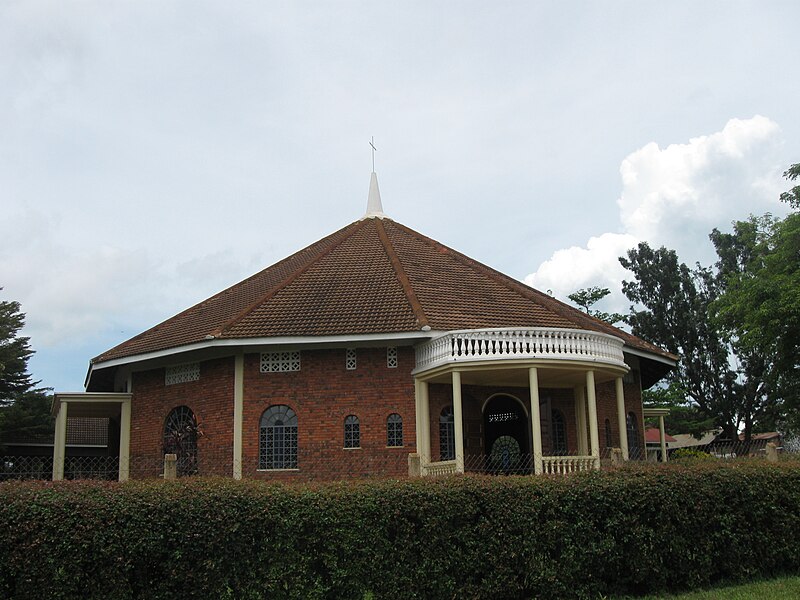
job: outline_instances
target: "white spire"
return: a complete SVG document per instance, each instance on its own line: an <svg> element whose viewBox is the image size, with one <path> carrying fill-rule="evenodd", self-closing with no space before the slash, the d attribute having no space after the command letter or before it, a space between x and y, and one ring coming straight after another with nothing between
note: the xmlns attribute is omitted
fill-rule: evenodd
<svg viewBox="0 0 800 600"><path fill-rule="evenodd" d="M369 218L373 217L382 218L386 216L383 211L376 173L373 171L371 174L367 208L363 218Z"/></svg>

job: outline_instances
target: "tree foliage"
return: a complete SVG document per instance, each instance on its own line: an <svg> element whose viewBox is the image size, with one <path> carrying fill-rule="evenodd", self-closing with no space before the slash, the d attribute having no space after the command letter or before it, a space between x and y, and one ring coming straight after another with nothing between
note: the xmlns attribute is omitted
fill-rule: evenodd
<svg viewBox="0 0 800 600"><path fill-rule="evenodd" d="M29 390L35 385L28 372L27 366L28 360L33 353L29 343L29 338L18 335L24 324L25 315L20 312L20 303L13 301L0 301L0 406L11 404L20 394Z"/></svg>
<svg viewBox="0 0 800 600"><path fill-rule="evenodd" d="M713 303L712 308L715 321L736 346L744 352L767 358L765 379L785 405L784 412L794 430L800 425L796 410L800 405L800 213L794 212L782 220L752 217L747 221L734 223L734 234L721 234L715 230L712 234L712 239L726 262L721 269L726 283L726 293ZM782 195L782 199L800 209L800 186ZM795 164L786 174L793 173L792 180L800 174L800 164ZM753 250L745 252L738 250L743 239ZM727 268L735 259L739 260L739 269ZM785 200L788 193L794 200Z"/></svg>
<svg viewBox="0 0 800 600"><path fill-rule="evenodd" d="M685 391L678 382L673 381L664 387L656 387L643 391L642 398L645 405L671 409L670 413L664 419L666 432L672 435L681 434L690 434L699 439L708 431L715 427L714 419L701 411L698 405L688 399Z"/></svg>
<svg viewBox="0 0 800 600"><path fill-rule="evenodd" d="M790 190L782 193L780 197L781 201L785 202L795 209L800 209L800 186L795 186ZM800 163L790 165L790 168L783 173L784 177L791 181L797 180L800 176Z"/></svg>
<svg viewBox="0 0 800 600"><path fill-rule="evenodd" d="M28 337L21 336L20 332L24 324L25 315L21 312L19 303L14 301L0 301L0 444L13 436L32 438L49 436L53 428L50 412L50 400L45 389L36 389L37 382L33 382L28 370L28 361L34 352L30 346Z"/></svg>
<svg viewBox="0 0 800 600"><path fill-rule="evenodd" d="M800 428L796 409L800 406L800 270L800 213L794 212L781 221L768 215L735 222L730 234L713 229L710 235L719 259L713 267L692 269L679 262L676 253L665 248L653 250L645 243L630 251L621 263L635 274L636 281L623 283L623 292L642 309L632 308L629 320L634 333L680 355L679 367L671 378L697 406L731 437L743 428L747 440L753 431L783 427ZM780 195L781 199L796 209L800 208L800 185ZM800 177L800 163L791 166L784 174L791 182Z"/></svg>
<svg viewBox="0 0 800 600"><path fill-rule="evenodd" d="M594 317L612 324L625 320L625 316L619 313L607 313L602 311L591 309L594 305L605 297L610 294L610 289L594 286L587 288L582 288L567 297L576 305L584 309L584 311Z"/></svg>
<svg viewBox="0 0 800 600"><path fill-rule="evenodd" d="M680 385L686 396L707 417L724 430L726 436L735 439L740 428L744 428L746 439L752 434L754 423L773 413L773 400L763 380L764 364L756 354L739 351L712 322L709 307L724 291L723 281L716 269L697 266L693 269L680 262L676 253L664 247L655 250L643 241L620 260L623 266L634 273L635 281L623 281L623 293L639 307L632 306L628 319L634 334L662 347L679 356L677 369L668 376L670 381Z"/></svg>

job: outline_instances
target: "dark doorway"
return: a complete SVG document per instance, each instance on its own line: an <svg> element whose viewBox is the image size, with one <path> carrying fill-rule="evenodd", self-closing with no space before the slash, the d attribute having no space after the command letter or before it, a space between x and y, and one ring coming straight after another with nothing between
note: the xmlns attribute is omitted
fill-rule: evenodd
<svg viewBox="0 0 800 600"><path fill-rule="evenodd" d="M531 463L531 456L527 417L520 402L510 396L504 395L499 395L492 398L487 404L484 410L484 429L486 438L487 470L493 473L529 473Z"/></svg>

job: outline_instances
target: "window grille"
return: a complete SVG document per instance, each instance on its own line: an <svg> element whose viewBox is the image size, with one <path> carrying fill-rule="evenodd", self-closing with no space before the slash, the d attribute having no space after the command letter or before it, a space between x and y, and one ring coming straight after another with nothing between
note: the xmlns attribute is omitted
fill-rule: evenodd
<svg viewBox="0 0 800 600"><path fill-rule="evenodd" d="M360 425L358 417L354 415L350 415L346 417L344 425L344 448L360 448Z"/></svg>
<svg viewBox="0 0 800 600"><path fill-rule="evenodd" d="M398 364L398 356L396 347L387 347L387 368L397 368Z"/></svg>
<svg viewBox="0 0 800 600"><path fill-rule="evenodd" d="M260 369L262 373L301 371L301 360L300 351L294 351L292 352L270 352L261 354Z"/></svg>
<svg viewBox="0 0 800 600"><path fill-rule="evenodd" d="M259 470L298 469L297 435L298 429L298 421L296 413L289 407L285 405L275 405L268 408L262 415L260 422L259 449Z"/></svg>
<svg viewBox="0 0 800 600"><path fill-rule="evenodd" d="M355 370L357 366L357 360L356 349L352 348L348 348L346 351L346 370Z"/></svg>
<svg viewBox="0 0 800 600"><path fill-rule="evenodd" d="M558 410L553 410L552 415L552 428L553 454L557 456L562 456L567 455L568 449L566 429L565 420L562 412Z"/></svg>
<svg viewBox="0 0 800 600"><path fill-rule="evenodd" d="M182 383L199 380L200 372L199 363L188 363L190 364L185 364L168 367L165 370L165 385L170 385Z"/></svg>
<svg viewBox="0 0 800 600"><path fill-rule="evenodd" d="M442 410L439 421L440 453L440 460L455 460L455 440L454 417L453 408L450 404Z"/></svg>
<svg viewBox="0 0 800 600"><path fill-rule="evenodd" d="M392 413L387 419L387 446L392 447L399 447L403 446L403 440L402 417L396 413Z"/></svg>

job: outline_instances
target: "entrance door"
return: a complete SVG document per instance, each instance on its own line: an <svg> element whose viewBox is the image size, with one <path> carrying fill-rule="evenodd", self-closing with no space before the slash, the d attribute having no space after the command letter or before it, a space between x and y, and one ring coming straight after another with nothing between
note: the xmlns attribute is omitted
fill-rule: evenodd
<svg viewBox="0 0 800 600"><path fill-rule="evenodd" d="M487 404L484 410L484 428L486 439L487 467L489 472L496 473L530 473L531 455L527 418L521 404L511 396L499 395L491 399Z"/></svg>

